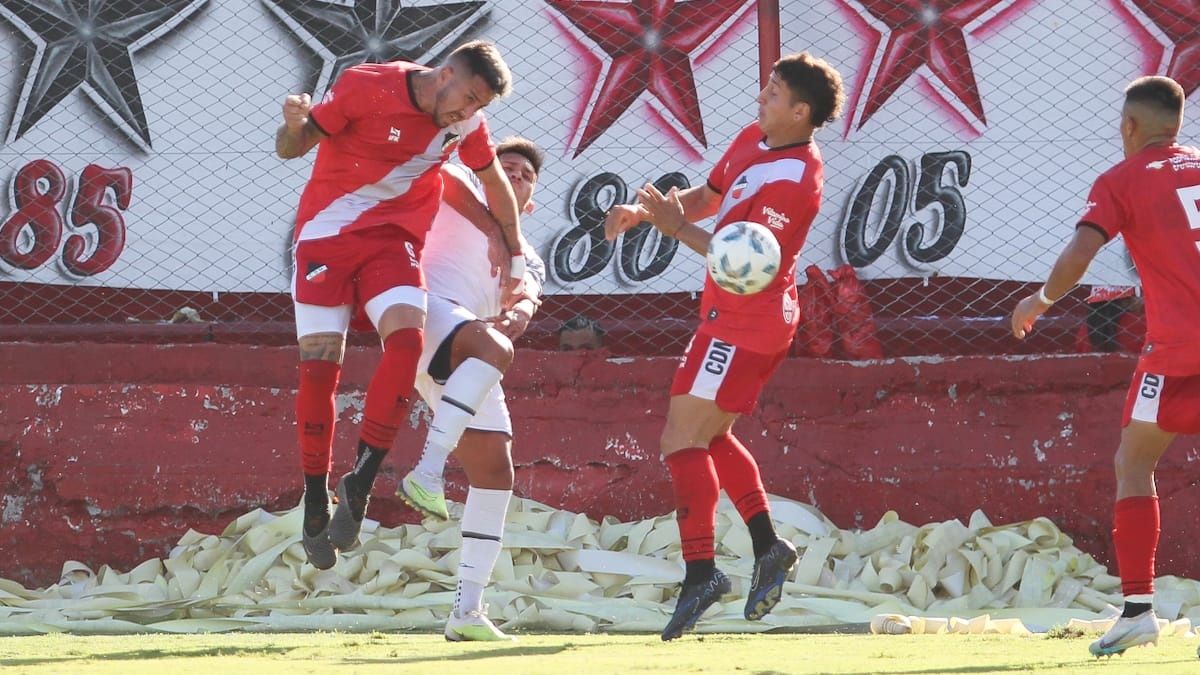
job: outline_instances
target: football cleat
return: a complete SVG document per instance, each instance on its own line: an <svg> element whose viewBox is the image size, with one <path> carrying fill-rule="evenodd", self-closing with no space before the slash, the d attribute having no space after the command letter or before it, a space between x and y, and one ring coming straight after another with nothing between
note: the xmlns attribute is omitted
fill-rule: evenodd
<svg viewBox="0 0 1200 675"><path fill-rule="evenodd" d="M483 611L477 610L470 610L464 616L458 617L453 611L448 619L444 632L444 636L447 641L457 642L468 641L514 641L515 637L509 636L498 629L486 615L486 606Z"/></svg>
<svg viewBox="0 0 1200 675"><path fill-rule="evenodd" d="M309 536L307 527L302 524L302 545L310 564L319 569L326 570L334 567L337 561L337 552L330 541L329 532L332 519L328 517L323 528L314 535Z"/></svg>
<svg viewBox="0 0 1200 675"><path fill-rule="evenodd" d="M362 517L355 519L350 505L351 499L347 485L347 481L353 473L346 473L340 480L336 489L338 502L328 526L328 537L333 546L343 552L349 551L357 548L359 535L369 500L369 496L362 498Z"/></svg>
<svg viewBox="0 0 1200 675"><path fill-rule="evenodd" d="M1159 629L1158 620L1153 610L1149 610L1134 617L1124 617L1118 618L1115 624L1100 638L1089 645L1089 650L1092 655L1098 657L1120 654L1132 647L1149 644L1156 644L1159 637Z"/></svg>
<svg viewBox="0 0 1200 675"><path fill-rule="evenodd" d="M783 539L778 539L765 554L755 560L754 570L743 616L748 620L758 620L770 612L780 600L782 596L783 585L788 574L795 565L798 559L797 551L791 543Z"/></svg>
<svg viewBox="0 0 1200 675"><path fill-rule="evenodd" d="M448 508L444 496L444 482L441 476L434 476L413 470L403 477L397 489L396 495L400 497L405 503L426 516L444 520L449 520Z"/></svg>
<svg viewBox="0 0 1200 675"><path fill-rule="evenodd" d="M661 635L663 641L673 640L681 636L685 630L692 628L707 609L723 595L731 591L732 584L726 575L714 567L711 574L707 578L696 584L682 586L674 611Z"/></svg>

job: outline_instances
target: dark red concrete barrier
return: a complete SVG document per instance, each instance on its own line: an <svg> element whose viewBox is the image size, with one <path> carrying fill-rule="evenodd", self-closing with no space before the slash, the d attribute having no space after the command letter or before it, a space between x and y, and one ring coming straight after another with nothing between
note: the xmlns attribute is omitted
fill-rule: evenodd
<svg viewBox="0 0 1200 675"><path fill-rule="evenodd" d="M283 510L299 502L301 489L292 422L295 348L220 343L156 345L0 343L0 477L4 491L0 523L0 576L35 585L53 583L65 559L126 568L149 557L162 556L187 528L218 532L230 519L254 507ZM815 504L841 527L869 526L888 509L915 523L966 517L980 507L997 523L1049 515L1082 547L1108 562L1112 478L1111 456L1117 442L1120 408L1135 359L1125 356L922 358L865 363L788 360L764 394L760 410L734 428L761 461L768 491ZM506 384L516 424L517 492L566 509L630 520L671 510L669 483L656 450L674 358L606 358L600 354L539 352L521 351ZM1165 523L1158 572L1199 577L1200 437L1178 439L1157 473ZM353 348L347 356L335 460L338 472L348 469L365 386L377 354L370 348ZM418 453L424 427L414 413L411 433L402 439L382 476L371 513L386 524L414 518L391 496L396 480ZM461 471L451 471L451 496L462 499L465 487Z"/></svg>

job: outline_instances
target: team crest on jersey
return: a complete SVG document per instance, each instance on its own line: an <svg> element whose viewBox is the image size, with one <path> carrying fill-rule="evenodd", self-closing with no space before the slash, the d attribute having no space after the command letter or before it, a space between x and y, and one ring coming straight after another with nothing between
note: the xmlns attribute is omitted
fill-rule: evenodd
<svg viewBox="0 0 1200 675"><path fill-rule="evenodd" d="M327 265L315 262L309 262L305 278L308 281L312 283L320 283L325 280L328 269Z"/></svg>
<svg viewBox="0 0 1200 675"><path fill-rule="evenodd" d="M740 199L749 183L748 178L743 174L734 184L730 191L730 196L735 199Z"/></svg>

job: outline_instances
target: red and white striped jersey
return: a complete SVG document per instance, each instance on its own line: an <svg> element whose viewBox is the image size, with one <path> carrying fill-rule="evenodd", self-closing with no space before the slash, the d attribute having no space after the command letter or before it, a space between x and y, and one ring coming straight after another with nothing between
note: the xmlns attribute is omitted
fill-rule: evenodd
<svg viewBox="0 0 1200 675"><path fill-rule="evenodd" d="M301 196L296 223L296 240L317 239L384 224L401 227L422 241L438 209L442 190L440 168L456 147L464 164L477 171L487 167L496 158L485 116L479 111L469 118L445 128L436 127L430 114L416 107L412 76L427 69L417 64L399 61L381 64L364 64L346 69L322 101L310 110L310 119L326 136L319 144L312 175Z"/></svg>

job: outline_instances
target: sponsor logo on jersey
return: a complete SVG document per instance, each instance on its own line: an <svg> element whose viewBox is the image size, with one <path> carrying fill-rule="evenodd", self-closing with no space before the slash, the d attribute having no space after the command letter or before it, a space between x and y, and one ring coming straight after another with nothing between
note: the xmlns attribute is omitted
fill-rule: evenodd
<svg viewBox="0 0 1200 675"><path fill-rule="evenodd" d="M765 219L765 224L773 229L782 230L790 223L790 219L784 214L774 210L769 206L763 206L762 213Z"/></svg>
<svg viewBox="0 0 1200 675"><path fill-rule="evenodd" d="M783 297L782 313L784 322L790 324L795 317L797 307L796 302L792 299L790 295L786 294Z"/></svg>
<svg viewBox="0 0 1200 675"><path fill-rule="evenodd" d="M394 127L391 127L389 131L388 140L390 142L399 142L401 134L401 130Z"/></svg>

